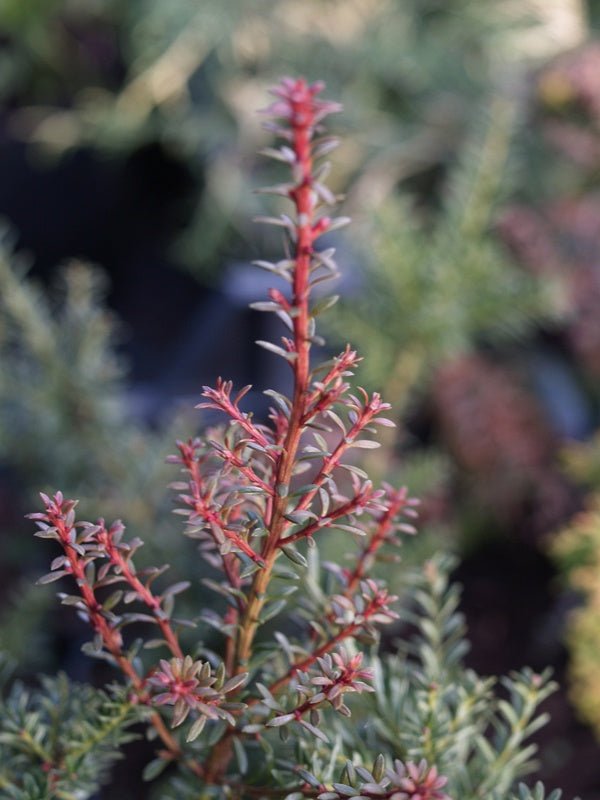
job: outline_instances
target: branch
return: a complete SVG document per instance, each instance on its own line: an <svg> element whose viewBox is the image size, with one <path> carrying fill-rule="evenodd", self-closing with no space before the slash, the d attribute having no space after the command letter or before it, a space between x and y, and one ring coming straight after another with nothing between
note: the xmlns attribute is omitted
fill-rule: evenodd
<svg viewBox="0 0 600 800"><path fill-rule="evenodd" d="M353 622L342 627L335 635L302 659L294 663L285 674L272 683L268 688L269 692L274 693L285 685L300 671L304 672L308 669L317 661L345 640L356 635L370 622L391 622L399 616L389 608L389 604L395 601L397 597L389 595L386 590L377 586L374 581L366 581L363 596L370 594L366 606ZM346 600L340 595L337 600ZM254 704L250 700L249 705Z"/></svg>
<svg viewBox="0 0 600 800"><path fill-rule="evenodd" d="M148 699L145 692L144 681L128 658L123 654L123 641L120 632L115 628L111 627L88 579L86 568L93 560L94 556L89 554L96 546L93 540L95 532L94 526L83 526L83 533L77 534L75 519L75 501L65 499L60 491L52 499L46 495L41 495L45 505L45 513L36 513L28 516L37 522L39 529L37 537L55 539L63 548L66 557L53 561L53 571L40 580L46 582L71 574L75 580L81 595L81 610L86 614L92 626L119 668L130 680L140 702L145 703ZM181 761L198 776L202 773L200 766L192 762L182 760L182 751L177 742L170 733L158 712L152 712L150 720L167 749L170 758Z"/></svg>
<svg viewBox="0 0 600 800"><path fill-rule="evenodd" d="M179 498L191 509L195 515L205 522L216 545L219 549L226 540L257 564L262 567L265 562L261 555L257 554L245 539L237 532L228 527L215 509L211 507L210 502L202 491L203 481L195 454L193 442L178 442L177 445L181 455L181 460L190 475L189 489L192 495L180 494ZM230 581L234 585L231 565L223 553L223 567ZM191 516L190 523L194 523Z"/></svg>

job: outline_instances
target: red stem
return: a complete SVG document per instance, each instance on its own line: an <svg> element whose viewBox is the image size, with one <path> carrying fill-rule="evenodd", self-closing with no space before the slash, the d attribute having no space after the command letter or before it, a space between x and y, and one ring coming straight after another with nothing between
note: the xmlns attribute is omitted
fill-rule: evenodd
<svg viewBox="0 0 600 800"><path fill-rule="evenodd" d="M299 173L299 183L289 192L296 209L296 242L292 305L293 309L294 357L294 390L289 422L282 451L276 466L275 483L276 494L273 500L270 519L266 521L269 531L261 554L266 566L257 573L249 594L245 613L241 619L237 653L238 669L242 670L248 662L278 547L286 522L284 515L287 503L286 495L289 487L302 432L302 421L306 408L310 372L309 307L309 279L314 240L316 236L313 226L315 200L312 189L312 169L311 138L314 121L313 99L305 83L298 81L296 97L290 98L293 147L296 157L296 167Z"/></svg>
<svg viewBox="0 0 600 800"><path fill-rule="evenodd" d="M312 186L312 164L311 141L315 118L313 94L304 81L299 80L289 97L289 112L292 131L292 143L296 158L295 167L298 172L298 184L289 192L296 209L296 240L292 306L294 391L290 416L283 447L276 463L274 481L275 494L268 508L271 516L265 520L268 531L261 554L265 567L256 573L248 595L245 610L240 618L235 661L235 672L244 671L250 659L254 640L278 551L279 542L286 525L285 514L289 487L303 429L302 421L306 410L310 373L309 302L311 261L314 241L319 232L313 228L315 201ZM213 749L206 766L207 779L217 782L226 770L232 754L230 737L225 737Z"/></svg>
<svg viewBox="0 0 600 800"><path fill-rule="evenodd" d="M280 540L280 546L286 545L312 536L318 531L330 526L330 524L336 520L346 516L357 510L362 504L365 498L365 494L361 492L347 502L332 510L325 518L321 518L316 520L295 533Z"/></svg>
<svg viewBox="0 0 600 800"><path fill-rule="evenodd" d="M303 659L293 664L288 671L288 672L272 683L268 688L272 694L287 684L298 671L305 671L311 667L319 657L321 657L329 652L338 644L346 639L351 637L363 628L366 621L381 609L381 603L376 596L371 601L369 605L363 612L363 620L358 623L354 623L344 628ZM252 700L248 704L253 705Z"/></svg>
<svg viewBox="0 0 600 800"><path fill-rule="evenodd" d="M183 454L184 463L190 473L191 479L191 488L194 500L194 510L207 521L212 522L226 535L225 529L221 520L216 514L209 510L206 502L201 493L202 479L198 462L193 458ZM221 555L223 569L229 583L233 588L239 588L241 584L239 576L239 568L237 559L228 554ZM243 610L241 600L237 598L239 611ZM259 558L252 549L253 560ZM235 537L242 539L236 532ZM243 543L249 548L246 542Z"/></svg>
<svg viewBox="0 0 600 800"><path fill-rule="evenodd" d="M273 488L257 475L252 468L244 463L241 458L237 456L231 451L224 451L224 454L218 453L220 457L239 470L239 472L247 478L249 482L264 491L267 495L272 496L274 492Z"/></svg>
<svg viewBox="0 0 600 800"><path fill-rule="evenodd" d="M346 436L342 438L330 456L326 457L323 462L319 472L312 481L314 488L307 492L300 500L294 509L294 511L306 510L327 478L339 464L342 456L361 432L379 412L380 408L372 408L371 405L367 405L360 417L354 424ZM284 544L290 540L290 537L279 541L279 545Z"/></svg>
<svg viewBox="0 0 600 800"><path fill-rule="evenodd" d="M71 532L74 528L67 524L60 509L56 509L56 514L51 508L47 508L48 519L56 529L67 557L68 570L74 577L87 609L93 627L101 637L104 645L114 658L121 671L129 678L140 700L144 703L143 690L144 682L130 661L123 655L121 634L112 628L102 614L102 607L87 580L85 573L85 567L80 555L71 543ZM167 749L170 759L181 760L182 752L177 742L168 730L159 712L153 712L150 718L151 722ZM203 771L199 764L187 760L183 762L196 775L201 776Z"/></svg>
<svg viewBox="0 0 600 800"><path fill-rule="evenodd" d="M353 571L348 577L348 582L343 594L347 597L351 596L358 585L363 578L370 565L371 558L381 546L390 532L393 528L395 518L407 504L407 492L402 490L396 493L393 497L388 508L383 514L379 521L376 529L367 545L362 552Z"/></svg>
<svg viewBox="0 0 600 800"><path fill-rule="evenodd" d="M198 463L191 455L182 450L182 461L190 473L191 479L191 487L194 511L207 522L210 526L214 526L220 530L225 538L230 540L243 553L260 566L264 563L263 558L257 554L243 537L235 531L229 530L219 515L211 508L201 492L202 480ZM223 567L231 583L232 578L231 567L227 559L223 556Z"/></svg>
<svg viewBox="0 0 600 800"><path fill-rule="evenodd" d="M169 619L161 615L161 600L152 594L149 588L143 584L131 569L127 560L112 540L110 533L104 527L97 535L98 541L102 544L112 564L119 569L122 576L145 604L150 608L172 654L179 659L184 657L176 635L171 626Z"/></svg>

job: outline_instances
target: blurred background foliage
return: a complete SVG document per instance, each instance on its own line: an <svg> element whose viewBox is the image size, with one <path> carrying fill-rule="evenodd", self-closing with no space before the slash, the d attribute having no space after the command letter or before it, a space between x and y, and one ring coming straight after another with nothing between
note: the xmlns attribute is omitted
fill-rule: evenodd
<svg viewBox="0 0 600 800"><path fill-rule="evenodd" d="M566 658L558 642L578 594L557 588L545 541L581 508L599 480L565 467L565 441L588 439L600 424L600 256L598 176L600 161L600 2L579 0L43 0L0 0L0 212L8 223L0 260L0 569L6 602L0 620L3 647L18 656L45 631L39 666L65 659L78 678L83 668L67 642L74 632L65 620L47 622L42 591L19 584L19 571L38 573L39 554L21 520L37 490L57 488L80 498L86 515L121 516L165 562L189 557L171 521L164 460L176 435L191 435L200 423L181 412L197 403L200 387L220 374L256 386L249 398L258 415L266 412L263 387L285 388L288 377L250 343L274 335L260 315L245 309L267 286L247 262L277 253L280 244L249 221L266 206L251 190L277 179L256 152L268 142L255 111L265 104L266 89L283 73L324 79L345 110L334 125L344 141L334 160L333 188L346 193L342 210L354 218L353 232L330 238L342 252L341 304L327 340L333 349L349 339L366 358L358 380L383 392L396 408L399 429L368 467L407 484L424 498L421 552L443 544L465 556L457 575L466 582L464 605L473 635L472 664L485 673L553 662L560 672ZM588 511L583 546L555 545L574 587L588 599L569 632L577 703L591 710L597 679L579 680L577 647L600 662L600 618L580 566L597 579L597 512ZM593 767L596 746L560 706L551 733L558 784L592 798L600 783ZM577 517L565 541L576 542ZM586 631L577 619L588 613Z"/></svg>
<svg viewBox="0 0 600 800"><path fill-rule="evenodd" d="M581 718L591 725L597 738L600 739L600 683L599 678L600 652L600 436L597 432L590 441L571 445L564 450L565 467L586 493L583 506L550 541L550 552L563 572L565 582L578 594L578 602L570 616L567 632L567 643L570 651L569 680L570 695Z"/></svg>

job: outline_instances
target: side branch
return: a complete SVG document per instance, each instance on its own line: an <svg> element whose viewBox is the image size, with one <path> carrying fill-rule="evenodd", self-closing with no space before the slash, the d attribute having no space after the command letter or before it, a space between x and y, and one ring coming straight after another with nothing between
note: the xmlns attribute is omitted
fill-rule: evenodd
<svg viewBox="0 0 600 800"><path fill-rule="evenodd" d="M331 454L325 457L317 474L312 481L313 488L303 495L292 512L307 510L316 495L327 479L340 464L343 456L350 448L357 445L357 438L379 414L389 409L390 405L382 401L379 393L374 393L371 398L363 391L364 406L354 397L354 412L357 418L351 428L342 438Z"/></svg>
<svg viewBox="0 0 600 800"><path fill-rule="evenodd" d="M375 503L380 499L382 492L374 490L370 482L366 482L360 490L348 501L329 511L326 517L322 517L307 525L300 530L279 540L279 546L282 547L300 540L312 537L316 533L326 528L330 527L338 520L360 510L365 510L372 502Z"/></svg>
<svg viewBox="0 0 600 800"><path fill-rule="evenodd" d="M350 597L372 566L374 558L384 542L394 538L395 530L399 529L409 534L415 534L415 529L412 525L396 521L400 514L410 517L417 515L414 506L419 502L409 497L406 487L396 491L387 486L390 499L387 508L378 521L376 529L360 554L354 568L347 576L347 582L344 592L345 597Z"/></svg>
<svg viewBox="0 0 600 800"><path fill-rule="evenodd" d="M163 598L154 595L148 586L143 584L135 573L128 559L123 555L122 548L115 539L115 535L123 530L122 525L116 524L107 530L102 520L99 520L99 529L95 535L96 540L104 550L111 563L137 596L150 610L163 635L166 643L171 652L175 657L184 658L177 636L172 627L168 616L162 607Z"/></svg>
<svg viewBox="0 0 600 800"><path fill-rule="evenodd" d="M298 672L308 670L317 660L333 650L336 646L360 633L369 623L378 622L388 623L396 619L398 615L388 607L398 598L389 594L386 589L377 587L374 581L366 581L364 596L368 593L370 596L363 610L352 623L345 625L334 635L306 656L292 664L286 673L272 683L268 688L269 692L274 693L289 683ZM339 597L340 602L347 598Z"/></svg>
<svg viewBox="0 0 600 800"><path fill-rule="evenodd" d="M191 509L194 516L206 524L216 545L220 548L224 542L228 541L245 555L261 567L265 564L263 557L256 553L249 543L236 531L231 529L214 508L210 504L210 500L202 493L202 479L198 462L195 458L193 444L178 442L178 446L181 456L181 461L187 470L190 476L188 488L192 495L180 494L179 498ZM232 578L231 567L227 560L223 558L224 569L230 579ZM190 525L195 521L190 516Z"/></svg>
<svg viewBox="0 0 600 800"><path fill-rule="evenodd" d="M149 698L145 688L145 682L123 651L123 641L120 631L111 625L87 575L87 567L95 558L96 543L93 539L95 532L94 526L83 526L81 534L77 534L75 518L75 501L65 499L59 491L52 499L46 495L41 495L45 505L45 513L35 513L28 516L37 522L39 529L37 536L56 540L62 547L66 556L53 561L53 571L43 578L42 583L70 574L75 580L81 595L81 610L85 613L102 644L110 654L118 667L130 681L140 703L147 703ZM168 730L159 713L154 710L150 716L150 721L166 748L166 757L180 762L198 776L203 774L202 768L194 762L183 759L183 753L178 743Z"/></svg>

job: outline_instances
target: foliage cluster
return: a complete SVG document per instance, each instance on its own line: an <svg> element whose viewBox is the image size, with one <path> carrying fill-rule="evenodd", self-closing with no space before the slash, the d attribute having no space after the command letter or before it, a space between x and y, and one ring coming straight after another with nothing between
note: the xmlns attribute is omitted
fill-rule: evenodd
<svg viewBox="0 0 600 800"><path fill-rule="evenodd" d="M318 98L323 86L285 78L275 89L266 127L284 142L264 153L288 166L292 178L265 191L292 201L293 212L258 219L284 230L285 258L257 264L283 281L285 290L274 288L254 308L277 316L287 331L280 341L258 343L289 366L294 379L291 398L268 389L273 405L268 421L257 421L242 406L247 387L236 394L227 380L204 389L202 407L224 412L228 425L201 438L178 442L178 454L169 459L184 475L172 484L186 529L214 575L204 581L215 599L192 620L175 615L175 597L189 588L188 580L164 586L164 567L139 567L140 538L126 539L123 523L80 522L73 502L60 493L42 496L44 510L31 515L40 536L61 548L41 583L65 582L60 598L91 626L94 635L84 649L121 671L124 683L107 691L66 689L65 679L47 682L37 694L13 688L6 697L0 723L1 777L7 796L17 799L90 797L135 722L143 721L154 744L155 758L145 768L146 779L164 778L158 789L161 797L220 797L355 798L545 800L544 788L517 786L518 777L531 769L535 747L525 742L547 719L537 708L554 688L547 675L526 670L503 680L504 695L495 695L492 681L463 668L465 645L456 589L448 586L448 563L431 559L413 575L397 567L394 596L375 572L378 562L395 561L403 538L414 533L415 502L405 489L374 486L357 462L356 451L375 449L377 428L394 425L385 415L390 407L378 394L352 389L349 381L359 357L349 346L333 359L314 365L310 350L323 344L315 319L335 302L336 297L313 297L313 290L337 274L333 247L316 247L317 240L346 224L348 218L328 216L337 199L324 182L329 167L322 159L338 142L323 133L322 120L340 106ZM340 535L338 558L328 564L320 561L318 541ZM379 648L381 626L397 626L398 648ZM198 627L199 638L189 647L184 632ZM150 659L157 648L169 658Z"/></svg>

